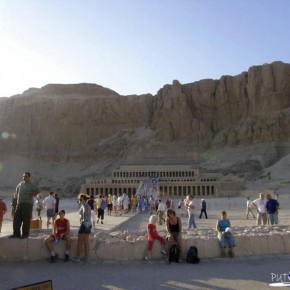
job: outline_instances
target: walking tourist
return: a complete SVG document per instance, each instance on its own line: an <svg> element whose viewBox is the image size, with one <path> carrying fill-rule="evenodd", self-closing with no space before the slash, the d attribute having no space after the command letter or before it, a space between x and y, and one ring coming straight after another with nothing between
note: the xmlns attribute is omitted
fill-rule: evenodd
<svg viewBox="0 0 290 290"><path fill-rule="evenodd" d="M253 202L249 199L251 198L247 197L246 207L247 207L246 212L246 216L247 220L250 212L255 220L255 216L253 212L254 207Z"/></svg>
<svg viewBox="0 0 290 290"><path fill-rule="evenodd" d="M196 228L195 217L195 210L196 206L194 200L193 195L189 195L188 198L187 211L188 209L188 229L195 228Z"/></svg>
<svg viewBox="0 0 290 290"><path fill-rule="evenodd" d="M201 218L204 212L204 214L206 219L208 219L207 213L206 209L207 211L207 204L205 200L203 199L201 199L201 210L199 218L201 219Z"/></svg>

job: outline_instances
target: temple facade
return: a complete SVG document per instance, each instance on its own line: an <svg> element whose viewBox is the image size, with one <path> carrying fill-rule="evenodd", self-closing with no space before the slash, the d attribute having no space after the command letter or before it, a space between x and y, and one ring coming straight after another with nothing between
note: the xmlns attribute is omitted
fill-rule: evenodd
<svg viewBox="0 0 290 290"><path fill-rule="evenodd" d="M218 197L221 196L233 196L238 194L242 191L244 183L244 179L231 175L224 176L220 173L203 173L189 165L124 165L113 171L110 177L99 178L95 177L86 178L86 183L81 186L81 191L89 195L93 194L96 195L100 194L111 195L122 193L132 194L164 196L169 197L184 197L189 194L196 196Z"/></svg>

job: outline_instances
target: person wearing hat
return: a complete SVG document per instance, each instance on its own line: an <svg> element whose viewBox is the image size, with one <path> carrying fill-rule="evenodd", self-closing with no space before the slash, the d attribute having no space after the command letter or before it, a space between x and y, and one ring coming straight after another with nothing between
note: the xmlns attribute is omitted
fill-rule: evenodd
<svg viewBox="0 0 290 290"><path fill-rule="evenodd" d="M6 204L3 199L4 198L0 197L0 233L1 233L3 218L4 214L7 212L7 208Z"/></svg>
<svg viewBox="0 0 290 290"><path fill-rule="evenodd" d="M68 219L65 218L65 210L61 209L58 214L59 216L60 217L55 220L52 234L45 238L45 243L50 253L50 263L54 263L56 258L56 254L53 245L53 243L57 244L60 240L65 240L66 242L66 246L65 257L64 261L67 262L69 261L69 252L71 248L71 247L70 224Z"/></svg>
<svg viewBox="0 0 290 290"><path fill-rule="evenodd" d="M204 212L206 219L208 219L207 212L206 213L207 206L206 201L203 199L201 199L201 205L200 203L201 207L201 210L199 218L200 220Z"/></svg>

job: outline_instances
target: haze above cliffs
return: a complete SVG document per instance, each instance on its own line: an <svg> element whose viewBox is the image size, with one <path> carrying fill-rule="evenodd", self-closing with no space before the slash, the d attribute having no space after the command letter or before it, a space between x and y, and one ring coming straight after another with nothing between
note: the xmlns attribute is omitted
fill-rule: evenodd
<svg viewBox="0 0 290 290"><path fill-rule="evenodd" d="M204 171L219 171L225 174L232 173L246 177L248 188L269 188L283 192L288 190L288 176L279 174L279 170L284 171L289 156L290 86L290 64L275 62L259 66L255 66L237 76L224 76L217 80L203 80L183 85L176 81L171 85L166 85L155 94L122 96L111 90L95 84L76 84L70 85L50 84L38 89L30 89L19 95L0 99L0 155L0 181L3 187L15 186L21 176L22 170L30 170L42 186L62 189L69 192L77 191L85 176L110 174L111 170L122 164L192 164ZM277 179L269 181L261 178L269 171Z"/></svg>

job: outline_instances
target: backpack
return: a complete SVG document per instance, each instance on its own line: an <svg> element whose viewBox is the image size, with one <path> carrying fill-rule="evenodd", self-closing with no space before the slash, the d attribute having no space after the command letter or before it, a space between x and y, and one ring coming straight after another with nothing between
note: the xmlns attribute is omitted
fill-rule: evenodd
<svg viewBox="0 0 290 290"><path fill-rule="evenodd" d="M198 257L198 251L197 247L193 246L191 246L188 251L187 253L186 260L187 263L196 264L200 262L200 259Z"/></svg>
<svg viewBox="0 0 290 290"><path fill-rule="evenodd" d="M177 244L173 244L175 245L172 245L169 251L169 263L173 262L178 263L179 263L179 259L180 251L179 246Z"/></svg>

